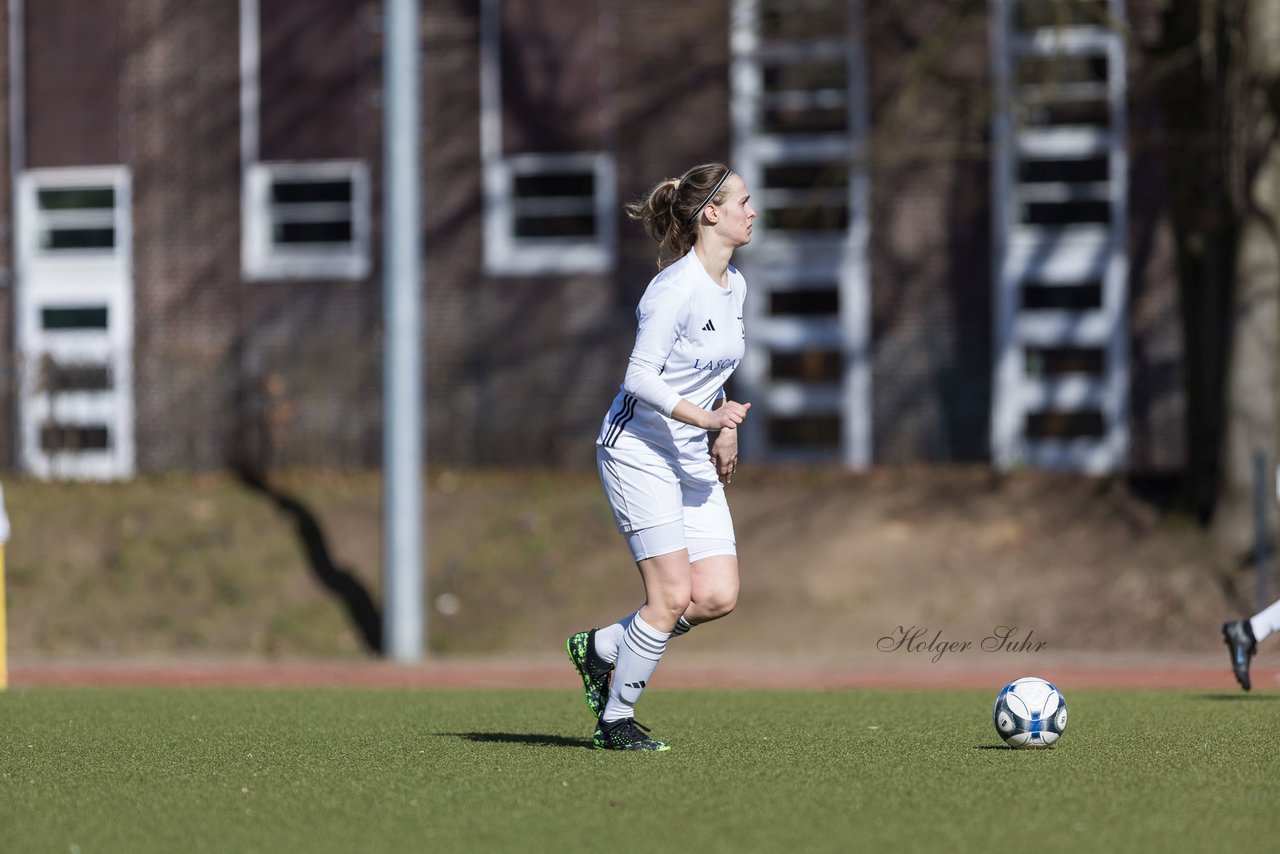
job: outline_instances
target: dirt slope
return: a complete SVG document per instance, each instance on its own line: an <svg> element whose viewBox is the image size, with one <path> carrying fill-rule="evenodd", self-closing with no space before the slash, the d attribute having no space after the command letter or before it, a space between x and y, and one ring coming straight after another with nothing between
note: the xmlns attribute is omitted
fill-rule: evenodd
<svg viewBox="0 0 1280 854"><path fill-rule="evenodd" d="M912 643L979 643L1009 626L1009 643L1042 643L1045 649L1220 654L1217 623L1251 605L1252 577L1181 517L1161 514L1120 483L1026 473L1000 478L983 469L911 469L865 474L789 469L745 473L731 487L742 568L742 592L736 614L681 641L690 657L848 662L904 655ZM373 475L291 474L254 486L230 476L150 478L124 485L74 486L7 480L4 487L14 533L7 549L10 650L15 660L118 658L363 658L377 634L380 594L381 480ZM554 655L569 631L616 618L639 604L640 583L589 473L439 471L429 478L427 536L430 558L428 617L433 649L443 654Z"/></svg>

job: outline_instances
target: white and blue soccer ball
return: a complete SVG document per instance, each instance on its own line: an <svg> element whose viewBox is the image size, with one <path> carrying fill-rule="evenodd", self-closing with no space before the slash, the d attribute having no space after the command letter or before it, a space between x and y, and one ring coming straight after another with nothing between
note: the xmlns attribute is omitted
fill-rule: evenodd
<svg viewBox="0 0 1280 854"><path fill-rule="evenodd" d="M1064 732L1067 721L1067 704L1061 692L1051 683L1041 678L1028 676L1017 679L1004 686L996 698L992 714L995 727L1001 738L1009 745L1016 748L1039 748L1052 746Z"/></svg>

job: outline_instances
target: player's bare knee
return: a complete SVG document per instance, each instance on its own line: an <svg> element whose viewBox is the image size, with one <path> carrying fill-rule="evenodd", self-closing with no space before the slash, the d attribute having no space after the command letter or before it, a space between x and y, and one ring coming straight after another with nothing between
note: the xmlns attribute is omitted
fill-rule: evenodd
<svg viewBox="0 0 1280 854"><path fill-rule="evenodd" d="M686 589L678 589L674 590L665 590L660 597L659 601L655 604L665 622L668 618L673 628L677 620L688 610L691 601L690 592Z"/></svg>
<svg viewBox="0 0 1280 854"><path fill-rule="evenodd" d="M706 612L710 619L720 619L727 616L732 613L736 606L736 595L713 599L706 605Z"/></svg>

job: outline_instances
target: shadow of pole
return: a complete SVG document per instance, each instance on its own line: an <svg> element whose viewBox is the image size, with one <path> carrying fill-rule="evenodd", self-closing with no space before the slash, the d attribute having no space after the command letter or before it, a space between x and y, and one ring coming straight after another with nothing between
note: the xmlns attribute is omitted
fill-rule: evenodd
<svg viewBox="0 0 1280 854"><path fill-rule="evenodd" d="M371 652L379 654L383 651L381 613L373 599L360 580L348 570L335 564L329 551L324 533L314 516L302 502L270 485L263 476L247 467L238 467L235 472L243 484L267 497L292 518L298 536L305 550L308 562L315 579L342 602L365 647Z"/></svg>

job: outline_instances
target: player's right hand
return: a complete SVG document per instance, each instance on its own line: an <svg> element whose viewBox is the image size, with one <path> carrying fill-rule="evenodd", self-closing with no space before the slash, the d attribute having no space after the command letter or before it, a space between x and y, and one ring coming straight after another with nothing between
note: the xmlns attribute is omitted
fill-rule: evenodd
<svg viewBox="0 0 1280 854"><path fill-rule="evenodd" d="M708 431L713 431L725 429L734 429L744 421L751 404L747 403L740 403L730 400L725 400L723 404L711 412L707 427Z"/></svg>

